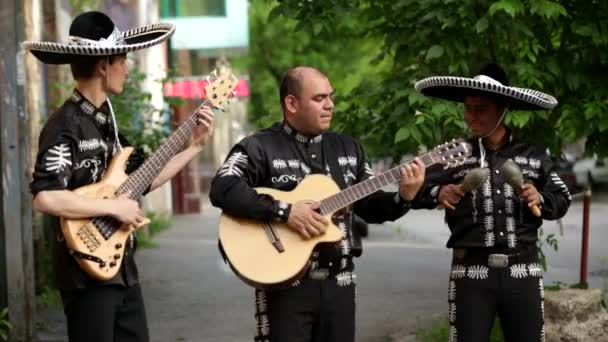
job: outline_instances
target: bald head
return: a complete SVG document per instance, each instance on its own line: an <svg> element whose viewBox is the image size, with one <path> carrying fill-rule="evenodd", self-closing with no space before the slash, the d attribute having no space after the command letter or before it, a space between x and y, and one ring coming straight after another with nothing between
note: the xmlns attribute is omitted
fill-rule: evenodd
<svg viewBox="0 0 608 342"><path fill-rule="evenodd" d="M302 86L305 80L309 79L315 76L322 76L323 78L327 78L327 76L317 69L313 67L305 66L299 66L290 69L286 72L282 78L280 86L280 100L282 109L285 110L285 98L289 95L299 98L301 94L302 90Z"/></svg>

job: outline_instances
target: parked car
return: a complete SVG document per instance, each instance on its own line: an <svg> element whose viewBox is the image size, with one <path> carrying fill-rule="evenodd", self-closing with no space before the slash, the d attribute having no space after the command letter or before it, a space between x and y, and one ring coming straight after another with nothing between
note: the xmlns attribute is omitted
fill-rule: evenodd
<svg viewBox="0 0 608 342"><path fill-rule="evenodd" d="M598 158L594 155L593 157L581 159L574 164L573 171L575 172L578 184L584 187L596 184L608 184L608 157L604 158Z"/></svg>

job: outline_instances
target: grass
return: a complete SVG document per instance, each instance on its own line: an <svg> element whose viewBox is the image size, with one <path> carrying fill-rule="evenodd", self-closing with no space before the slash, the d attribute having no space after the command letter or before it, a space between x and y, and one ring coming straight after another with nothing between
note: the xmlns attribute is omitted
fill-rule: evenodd
<svg viewBox="0 0 608 342"><path fill-rule="evenodd" d="M147 212L146 215L151 221L148 225L147 230L143 229L137 230L136 234L138 241L138 246L142 248L155 248L159 246L157 242L152 238L157 234L166 230L170 228L171 224L171 219L170 215L166 214L158 214L154 212Z"/></svg>
<svg viewBox="0 0 608 342"><path fill-rule="evenodd" d="M5 308L0 311L0 340L3 341L8 341L8 335L10 331L12 328L12 326L8 318L8 308Z"/></svg>
<svg viewBox="0 0 608 342"><path fill-rule="evenodd" d="M40 308L56 308L61 306L61 297L59 291L56 289L45 285L37 296L37 306Z"/></svg>
<svg viewBox="0 0 608 342"><path fill-rule="evenodd" d="M448 320L445 318L435 320L430 326L423 328L419 329L416 333L417 341L424 342L444 342L449 340L449 336L450 328ZM498 319L496 319L491 333L490 342L503 342L505 341L502 334L502 330Z"/></svg>

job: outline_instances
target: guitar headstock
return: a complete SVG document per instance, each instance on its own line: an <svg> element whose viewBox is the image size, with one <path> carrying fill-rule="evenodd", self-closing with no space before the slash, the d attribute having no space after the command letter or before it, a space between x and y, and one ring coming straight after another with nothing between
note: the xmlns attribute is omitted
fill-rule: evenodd
<svg viewBox="0 0 608 342"><path fill-rule="evenodd" d="M237 77L231 72L221 68L220 71L214 70L211 74L212 79L208 81L211 82L205 87L206 97L212 106L218 109L226 110L226 105L229 104L228 98L234 94L234 90L238 83Z"/></svg>
<svg viewBox="0 0 608 342"><path fill-rule="evenodd" d="M445 168L453 167L457 166L462 165L471 154L472 150L471 144L461 139L453 140L437 146L430 152L432 158L435 162L439 164L443 164Z"/></svg>

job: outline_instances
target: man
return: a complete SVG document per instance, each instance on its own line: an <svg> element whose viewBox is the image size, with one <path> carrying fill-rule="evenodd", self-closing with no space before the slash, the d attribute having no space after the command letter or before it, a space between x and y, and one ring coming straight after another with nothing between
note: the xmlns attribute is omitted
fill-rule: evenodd
<svg viewBox="0 0 608 342"><path fill-rule="evenodd" d="M552 163L544 148L535 147L516 137L503 121L508 110L536 110L553 108L558 102L552 97L537 91L509 86L506 74L497 64L488 64L473 78L438 76L419 81L415 87L421 94L464 103L464 119L472 134L473 153L464 165L445 170L426 182L414 205L432 209L441 204L445 209L445 217L451 233L446 247L454 249L448 296L449 303L450 341L482 342L488 341L495 316L499 317L507 341L544 341L542 270L538 262L537 232L544 219L555 220L565 215L571 200L568 190L555 171ZM481 188L465 193L460 182L469 171L477 167L485 168L488 178ZM510 158L521 168L525 182L519 189L508 183L502 165ZM540 218L533 214L533 207L541 207Z"/></svg>
<svg viewBox="0 0 608 342"><path fill-rule="evenodd" d="M110 199L94 199L81 196L71 190L96 182L102 178L114 153L127 142L119 135L108 94L121 94L128 72L126 53L161 43L170 37L174 30L172 25L152 25L123 33L118 31L110 18L99 12L86 12L76 17L70 27L70 41L66 44L43 42L25 42L24 46L43 62L53 64L70 64L76 87L69 99L48 118L39 138L39 149L31 186L34 208L55 218L62 217L70 219L110 216L124 223L135 225L144 220L144 214L138 203L126 193ZM119 273L108 281L97 281L81 270L59 231L57 231L57 244L54 251L55 279L61 295L67 320L69 340L73 342L145 342L149 340L145 311L134 256L136 242L133 235L129 238ZM202 134L188 147L174 157L152 182L150 190L157 188L172 177L201 151L213 128L213 114L208 107L197 114L197 122L204 126ZM137 158L133 158L128 165L130 170L137 168Z"/></svg>
<svg viewBox="0 0 608 342"><path fill-rule="evenodd" d="M213 204L231 215L264 221L281 220L305 239L323 234L327 224L325 218L318 214L319 204L302 201L295 203L283 203L267 195L258 194L253 187L269 187L285 191L292 190L308 174L320 173L328 175L343 189L373 176L362 148L355 139L341 134L328 132L334 107L332 87L328 78L318 70L310 67L297 67L287 71L282 80L279 93L284 121L244 139L234 146L211 184L210 198ZM312 256L311 266L305 275L288 289L256 290L257 341L285 342L312 341L326 341L345 342L354 341L355 321L355 280L353 257L361 254L361 247L351 229L352 214L349 212L335 218L335 223L346 235L338 244L320 244ZM369 222L378 223L399 218L408 211L410 203L422 185L425 171L424 164L418 160L403 168L398 193L378 192L354 204L354 212Z"/></svg>

